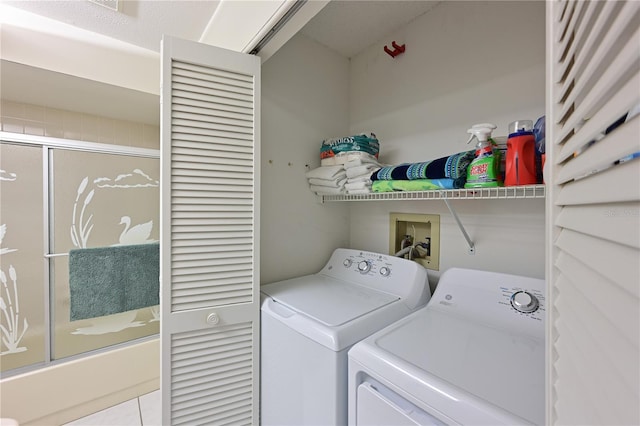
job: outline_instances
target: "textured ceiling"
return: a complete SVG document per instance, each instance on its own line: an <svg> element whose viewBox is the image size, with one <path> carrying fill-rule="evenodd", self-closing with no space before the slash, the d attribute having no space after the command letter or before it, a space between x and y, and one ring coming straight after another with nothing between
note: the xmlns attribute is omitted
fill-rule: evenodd
<svg viewBox="0 0 640 426"><path fill-rule="evenodd" d="M199 41L220 2L216 0L120 0L120 12L83 0L0 0L0 3L14 7L154 51L159 51L161 36L165 34L189 40ZM333 0L303 28L302 33L347 57L351 57L432 8L439 1L415 0L408 1L396 0Z"/></svg>
<svg viewBox="0 0 640 426"><path fill-rule="evenodd" d="M154 51L160 51L160 41L163 34L196 41L200 38L220 1L198 0L194 1L184 0L132 0L120 1L120 11L116 12L108 8L83 0L43 0L2 0L1 3L72 25L76 27L97 33Z"/></svg>
<svg viewBox="0 0 640 426"><path fill-rule="evenodd" d="M374 43L380 41L391 33L434 7L439 1L415 0L411 1L351 0L333 0L302 29L302 33L346 57L352 57Z"/></svg>
<svg viewBox="0 0 640 426"><path fill-rule="evenodd" d="M162 33L198 42L221 1L197 0L120 0L120 8L118 12L85 0L18 0L0 0L0 4L7 5L153 51L159 51ZM2 76L0 89L4 99L43 104L61 108L157 124L159 115L157 96L129 91L57 73L1 61ZM423 0L404 1L398 0L333 0L302 29L302 33L346 57L352 57L430 9L440 2ZM228 1L252 1L248 0L223 0Z"/></svg>

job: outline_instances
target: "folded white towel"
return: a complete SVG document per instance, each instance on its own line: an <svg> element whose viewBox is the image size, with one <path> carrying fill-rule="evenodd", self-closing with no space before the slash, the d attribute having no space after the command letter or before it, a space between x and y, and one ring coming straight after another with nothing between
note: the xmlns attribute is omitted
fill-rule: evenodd
<svg viewBox="0 0 640 426"><path fill-rule="evenodd" d="M367 173L362 175L347 179L347 183L364 182L372 183L371 182L371 174Z"/></svg>
<svg viewBox="0 0 640 426"><path fill-rule="evenodd" d="M329 166L333 166L338 164L336 161L335 157L328 157L330 158L321 159L321 166L324 167Z"/></svg>
<svg viewBox="0 0 640 426"><path fill-rule="evenodd" d="M376 160L375 156L361 151L345 151L347 152L342 152L332 157L321 159L321 166L342 165L346 163L355 159Z"/></svg>
<svg viewBox="0 0 640 426"><path fill-rule="evenodd" d="M321 166L317 168L311 170L305 173L307 178L317 178L329 180L333 180L335 178L341 173L345 173L343 165L336 165L334 166Z"/></svg>
<svg viewBox="0 0 640 426"><path fill-rule="evenodd" d="M359 166L353 167L346 169L346 174L348 178L356 177L367 174L370 176L373 172L380 169L380 166L373 164L367 164Z"/></svg>
<svg viewBox="0 0 640 426"><path fill-rule="evenodd" d="M344 185L345 187L348 191L353 190L359 189L370 188L371 186L371 181L361 180L363 181L352 182L348 182Z"/></svg>
<svg viewBox="0 0 640 426"><path fill-rule="evenodd" d="M330 195L337 194L343 194L345 191L344 187L335 188L324 186L314 185L310 185L310 190L318 195L326 194Z"/></svg>
<svg viewBox="0 0 640 426"><path fill-rule="evenodd" d="M342 187L346 183L347 179L345 175L341 174L339 179L330 180L315 178L309 178L307 182L311 185L314 185L330 187Z"/></svg>
<svg viewBox="0 0 640 426"><path fill-rule="evenodd" d="M378 167L382 167L375 157L362 157L346 162L344 165L345 169L353 168L356 167L368 164L372 164L378 166Z"/></svg>

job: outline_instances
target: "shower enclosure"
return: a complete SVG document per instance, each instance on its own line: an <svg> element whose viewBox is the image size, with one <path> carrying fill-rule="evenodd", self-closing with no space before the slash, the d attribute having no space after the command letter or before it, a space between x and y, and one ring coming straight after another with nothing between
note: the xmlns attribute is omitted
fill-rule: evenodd
<svg viewBox="0 0 640 426"><path fill-rule="evenodd" d="M155 306L74 321L69 317L73 300L70 293L69 252L78 249L157 243L159 239L159 154L158 150L6 133L0 133L0 363L3 376L25 372L156 335L159 331L159 308Z"/></svg>

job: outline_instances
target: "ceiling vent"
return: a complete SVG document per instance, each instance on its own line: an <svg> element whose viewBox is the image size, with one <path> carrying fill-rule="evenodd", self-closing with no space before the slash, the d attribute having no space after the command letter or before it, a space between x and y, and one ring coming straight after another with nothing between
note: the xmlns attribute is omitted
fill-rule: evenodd
<svg viewBox="0 0 640 426"><path fill-rule="evenodd" d="M107 8L114 11L119 12L120 10L120 1L118 0L87 0L90 2Z"/></svg>

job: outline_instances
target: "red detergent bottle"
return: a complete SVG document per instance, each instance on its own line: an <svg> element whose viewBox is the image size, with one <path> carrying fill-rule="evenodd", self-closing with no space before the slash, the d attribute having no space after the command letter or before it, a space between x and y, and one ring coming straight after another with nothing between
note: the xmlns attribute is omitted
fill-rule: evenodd
<svg viewBox="0 0 640 426"><path fill-rule="evenodd" d="M507 142L506 167L504 183L505 186L531 185L537 183L535 159L535 139L533 131L533 122L530 120L520 120L509 123L509 136Z"/></svg>

